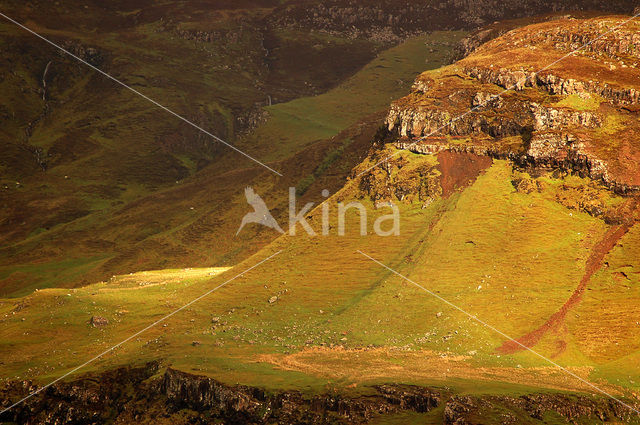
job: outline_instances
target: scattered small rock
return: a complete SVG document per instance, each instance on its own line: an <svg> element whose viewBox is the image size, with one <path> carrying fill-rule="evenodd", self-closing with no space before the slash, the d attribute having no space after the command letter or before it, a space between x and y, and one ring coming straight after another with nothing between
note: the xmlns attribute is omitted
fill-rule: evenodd
<svg viewBox="0 0 640 425"><path fill-rule="evenodd" d="M90 320L90 324L94 327L100 327L108 325L109 323L108 319L105 318L100 316L92 316Z"/></svg>

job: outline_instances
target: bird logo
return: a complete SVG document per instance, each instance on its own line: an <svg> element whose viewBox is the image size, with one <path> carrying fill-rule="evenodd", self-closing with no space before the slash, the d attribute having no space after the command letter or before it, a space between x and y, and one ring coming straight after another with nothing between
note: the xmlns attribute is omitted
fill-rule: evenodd
<svg viewBox="0 0 640 425"><path fill-rule="evenodd" d="M248 203L255 210L246 214L243 218L240 226L236 234L236 237L247 223L257 223L276 230L281 233L285 233L271 214L262 198L256 193L252 187L245 187L245 196Z"/></svg>

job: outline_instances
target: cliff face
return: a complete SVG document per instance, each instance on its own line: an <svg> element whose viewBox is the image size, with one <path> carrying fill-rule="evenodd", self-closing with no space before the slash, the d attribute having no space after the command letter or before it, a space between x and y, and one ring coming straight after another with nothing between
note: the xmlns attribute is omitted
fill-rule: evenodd
<svg viewBox="0 0 640 425"><path fill-rule="evenodd" d="M618 420L627 421L631 420L629 410L620 405L616 406L614 401L596 400L580 396L552 395L528 395L520 397L488 397L456 396L449 400L444 409L444 424L450 424L463 425L486 422L488 417L499 417L502 424L520 422L513 412L524 411L531 420L544 421L547 414L554 411L568 422L575 423L581 418L589 417L593 422L609 422ZM501 409L507 408L508 413Z"/></svg>
<svg viewBox="0 0 640 425"><path fill-rule="evenodd" d="M151 377L158 371L158 365L154 363L138 368L122 368L97 376L81 379L71 383L57 384L12 410L0 419L23 424L99 424L111 421L118 423L210 423L210 419L220 419L229 424L332 424L365 423L375 416L405 411L423 413L428 412L441 405L441 394L431 389L406 385L381 385L372 387L369 395L353 395L330 393L312 396L293 391L269 393L259 388L239 385L229 386L210 378L194 375L169 368L160 377ZM2 389L2 406L10 405L9 399L21 397L38 388L29 382L11 382ZM184 418L183 408L193 412L190 417Z"/></svg>
<svg viewBox="0 0 640 425"><path fill-rule="evenodd" d="M337 394L318 395L310 397L298 392L283 392L271 394L253 387L239 386L227 386L213 379L168 369L163 378L160 391L173 405L201 411L207 410L213 412L215 416L225 418L233 423L318 423L360 423L368 421L376 414L386 414L406 410L426 413L440 404L440 397L438 393L426 388L410 386L385 385L374 387L374 393L369 396L353 397Z"/></svg>
<svg viewBox="0 0 640 425"><path fill-rule="evenodd" d="M526 88L536 88L547 92L552 95L583 95L587 93L599 95L615 105L636 105L640 99L640 93L636 87L622 87L604 82L591 80L583 81L573 78L564 78L553 73L537 74L533 71L527 72L523 70L514 71L502 68L498 70L474 67L464 68L465 73L483 83L492 84L507 89L521 91ZM615 64L609 70L615 70ZM633 69L637 65L633 61ZM620 61L625 69L624 62ZM567 49L568 54L572 49ZM640 46L640 42L636 45Z"/></svg>
<svg viewBox="0 0 640 425"><path fill-rule="evenodd" d="M442 411L433 418L445 424L461 424L486 423L488 418L501 414L504 423L514 423L523 419L530 420L542 419L551 412L569 421L592 420L626 422L631 419L628 409L611 400L597 397L545 394L519 396L457 396L446 391L408 385L379 385L370 388L366 395L355 395L328 393L311 396L294 391L270 393L258 388L239 385L229 386L210 378L195 375L168 368L161 376L155 376L159 365L151 363L141 367L117 369L103 374L53 386L10 412L0 419L21 424L54 424L59 425L117 423L164 424L205 424L219 419L229 424L334 424L366 423L381 416L402 412L428 413L439 407ZM2 407L9 404L8 399L23 396L37 387L27 382L11 382L2 389Z"/></svg>
<svg viewBox="0 0 640 425"><path fill-rule="evenodd" d="M431 153L449 149L511 159L519 165L546 168L558 168L588 176L622 192L635 191L640 188L640 128L637 117L640 106L640 46L639 23L631 22L616 28L628 17L583 19L564 18L511 31L479 47L464 59L451 66L419 76L408 96L393 103L386 121L387 129L397 136L397 147L420 153ZM570 53L588 43L586 48Z"/></svg>
<svg viewBox="0 0 640 425"><path fill-rule="evenodd" d="M557 12L547 15L540 15L530 18L521 18L497 21L476 30L463 39L456 48L455 60L460 60L470 55L480 46L513 30L528 25L570 18L583 19L592 18L597 16L597 12L593 8L590 12L573 11L569 14L562 12ZM550 38L555 38L555 42L560 42L572 44L576 48L593 41L594 46L588 45L583 48L588 51L599 50L603 50L616 51L615 44L611 45L601 40L596 40L576 34L572 32L567 32L560 29L554 34L546 34L545 37ZM634 33L627 33L626 37L621 37L621 41L625 38L633 43ZM640 8L636 7L632 13L634 15L640 12Z"/></svg>
<svg viewBox="0 0 640 425"><path fill-rule="evenodd" d="M617 13L630 13L635 6L632 1L620 0L605 2L588 0L576 1L559 1L549 2L544 0L503 2L492 0L448 0L440 2L429 2L413 0L368 0L355 2L342 0L333 0L320 2L308 1L282 6L270 18L270 24L297 27L306 27L334 33L349 33L356 37L370 37L386 40L401 38L426 29L432 30L469 29L495 21L543 14L560 11L605 10Z"/></svg>

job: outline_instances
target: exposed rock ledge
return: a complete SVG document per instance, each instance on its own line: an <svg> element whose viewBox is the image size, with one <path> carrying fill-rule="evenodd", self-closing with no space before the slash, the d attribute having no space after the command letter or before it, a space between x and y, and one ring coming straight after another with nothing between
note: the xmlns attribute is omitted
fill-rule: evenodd
<svg viewBox="0 0 640 425"><path fill-rule="evenodd" d="M215 412L215 416L225 418L232 423L285 423L289 424L360 423L368 421L376 414L386 414L406 410L421 412L427 412L441 404L439 393L426 388L411 386L383 385L374 387L376 394L352 398L338 394L318 395L309 398L298 392L285 392L270 394L257 388L244 386L227 386L213 379L169 369L165 373L161 386L161 393L177 407L187 407L198 411L207 410Z"/></svg>
<svg viewBox="0 0 640 425"><path fill-rule="evenodd" d="M483 145L465 144L455 145L444 143L429 143L416 140L401 139L394 144L397 148L421 154L433 154L444 151L467 153L492 157L492 158L508 160L518 167L525 169L538 169L559 170L580 175L601 182L608 188L621 195L628 195L640 192L640 186L623 184L611 178L607 170L606 163L585 153L582 149L582 144L575 139L571 134L563 133L537 133L532 136L528 150L524 153L518 153L506 150L500 150L494 147Z"/></svg>
<svg viewBox="0 0 640 425"><path fill-rule="evenodd" d="M477 92L470 105L478 110L454 116L446 110L429 109L404 105L392 104L386 119L388 130L397 132L399 136L413 137L427 136L433 133L444 134L458 137L484 133L495 138L499 138L522 135L524 131L540 131L561 130L571 127L579 126L583 128L599 128L602 124L602 118L598 113L587 111L574 111L550 107L531 102L507 102L500 98L492 98L490 93ZM486 111L490 107L494 111Z"/></svg>
<svg viewBox="0 0 640 425"><path fill-rule="evenodd" d="M435 417L445 424L474 424L480 418L499 411L510 424L524 418L542 419L551 411L569 421L588 420L627 422L631 419L631 411L615 401L602 397L546 393L517 396L458 396L445 389L437 390L411 385L378 385L356 395L339 394L334 392L310 396L294 391L268 392L258 388L238 385L226 385L213 379L168 368L161 377L155 377L159 364L151 363L143 367L118 369L68 383L58 383L6 413L0 420L21 424L54 424L58 425L120 423L176 423L205 424L221 420L228 424L331 424L366 423L377 416L407 411L425 413L443 405L443 411ZM0 406L5 406L38 388L29 382L9 382L1 389Z"/></svg>
<svg viewBox="0 0 640 425"><path fill-rule="evenodd" d="M565 79L551 73L538 73L521 70L514 70L502 68L497 69L473 67L465 67L464 72L471 77L476 79L483 83L494 84L506 89L522 90L527 87L543 89L553 95L570 95L588 92L597 94L617 105L630 105L640 103L640 91L633 88L617 87L591 80L587 81L582 81L575 79Z"/></svg>

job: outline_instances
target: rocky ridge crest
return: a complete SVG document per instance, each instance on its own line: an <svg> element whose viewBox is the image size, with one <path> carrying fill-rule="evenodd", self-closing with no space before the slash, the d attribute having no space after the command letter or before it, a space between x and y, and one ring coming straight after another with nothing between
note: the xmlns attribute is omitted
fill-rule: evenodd
<svg viewBox="0 0 640 425"><path fill-rule="evenodd" d="M614 29L626 20L621 17L579 20L567 18L514 30L481 46L465 59L440 70L427 72L418 77L410 94L391 105L386 121L386 129L395 136L396 147L419 153L434 153L446 150L471 153L509 159L518 165L530 167L560 169L601 181L607 186L623 193L640 190L640 127L636 116L640 108L640 38L637 23L631 22ZM574 53L583 43L591 43L588 47Z"/></svg>

